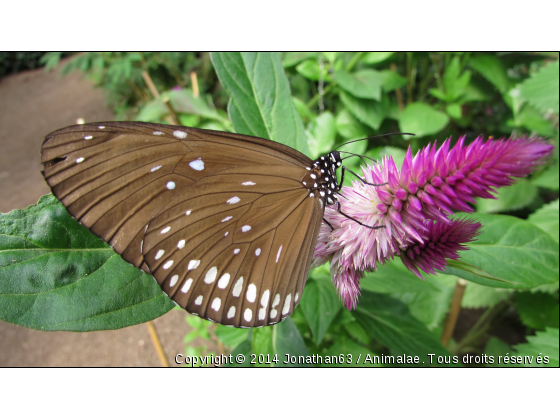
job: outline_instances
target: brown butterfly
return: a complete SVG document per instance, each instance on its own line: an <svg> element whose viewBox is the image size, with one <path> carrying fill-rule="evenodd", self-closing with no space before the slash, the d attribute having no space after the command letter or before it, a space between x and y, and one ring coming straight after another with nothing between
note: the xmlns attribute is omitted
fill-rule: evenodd
<svg viewBox="0 0 560 420"><path fill-rule="evenodd" d="M76 220L110 244L125 260L155 277L165 293L188 312L222 324L238 327L256 327L275 324L291 314L302 295L326 204L334 204L341 185L337 182L336 169L341 166L340 152L334 151L314 161L290 147L265 139L237 134L177 126L135 122L103 122L66 127L47 135L42 147L43 174L53 193Z"/></svg>

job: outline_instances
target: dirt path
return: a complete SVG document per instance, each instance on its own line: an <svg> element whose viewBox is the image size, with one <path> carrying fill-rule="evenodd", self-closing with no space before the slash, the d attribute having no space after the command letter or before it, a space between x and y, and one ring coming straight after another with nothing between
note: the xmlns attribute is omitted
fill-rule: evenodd
<svg viewBox="0 0 560 420"><path fill-rule="evenodd" d="M87 122L113 120L113 113L105 107L103 93L77 72L60 78L57 72L46 73L41 69L18 74L0 79L0 212L6 212L36 203L41 196L51 193L40 172L40 148L45 135L53 130L76 123L77 118L82 118ZM41 332L17 326L0 321L0 366L161 366L145 325L139 325L119 330L87 333L53 332ZM174 366L173 360L176 354L185 352L183 338L190 330L184 319L186 312L174 310L154 321L170 365ZM194 346L203 344L195 341Z"/></svg>

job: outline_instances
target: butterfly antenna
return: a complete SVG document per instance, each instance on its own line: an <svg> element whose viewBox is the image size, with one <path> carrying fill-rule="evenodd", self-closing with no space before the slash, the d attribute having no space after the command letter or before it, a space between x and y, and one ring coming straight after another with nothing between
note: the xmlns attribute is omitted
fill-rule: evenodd
<svg viewBox="0 0 560 420"><path fill-rule="evenodd" d="M339 151L342 153L347 153L351 155L353 155L340 159L342 160L353 157L354 156L360 157L360 158L364 164L365 165L367 165L364 159L365 158L369 159L370 160L375 163L377 163L377 161L372 158L368 156L352 153L353 152Z"/></svg>
<svg viewBox="0 0 560 420"><path fill-rule="evenodd" d="M399 133L389 133L373 136L361 139L354 140L344 143L340 145L336 148L333 150L336 150L341 147L347 144L353 143L355 142L367 140L375 138L380 137L395 135L410 135L415 136L415 134L411 133L403 133L397 132Z"/></svg>

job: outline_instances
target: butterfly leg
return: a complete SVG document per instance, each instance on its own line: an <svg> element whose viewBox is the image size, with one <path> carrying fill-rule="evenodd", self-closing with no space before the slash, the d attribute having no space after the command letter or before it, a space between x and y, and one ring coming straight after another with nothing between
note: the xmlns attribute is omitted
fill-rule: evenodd
<svg viewBox="0 0 560 420"><path fill-rule="evenodd" d="M344 166L342 166L341 180L339 186L337 187L341 190L344 179L344 175L345 171L347 171L354 175L358 180L365 184L373 186L381 186L386 185L389 183L377 184L369 183L363 179L358 175L348 168Z"/></svg>
<svg viewBox="0 0 560 420"><path fill-rule="evenodd" d="M323 221L331 228L331 231L334 231L334 229L332 225L324 218L323 217Z"/></svg>
<svg viewBox="0 0 560 420"><path fill-rule="evenodd" d="M371 226L364 224L350 216L343 212L341 210L340 202L337 202L338 210L339 213L354 221L360 225L371 229L376 229L385 228L385 226L384 225L378 226Z"/></svg>

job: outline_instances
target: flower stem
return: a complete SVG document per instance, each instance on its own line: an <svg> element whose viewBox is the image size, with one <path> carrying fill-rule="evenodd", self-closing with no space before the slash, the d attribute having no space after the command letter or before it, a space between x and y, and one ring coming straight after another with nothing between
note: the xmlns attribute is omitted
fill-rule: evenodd
<svg viewBox="0 0 560 420"><path fill-rule="evenodd" d="M145 323L148 329L148 331L155 349L160 361L161 365L164 367L169 367L169 365L158 335L152 321L149 321Z"/></svg>
<svg viewBox="0 0 560 420"><path fill-rule="evenodd" d="M467 282L464 279L458 278L455 287L452 298L448 317L445 324L441 337L441 341L444 346L447 347L455 329L459 313L461 308L461 304Z"/></svg>

